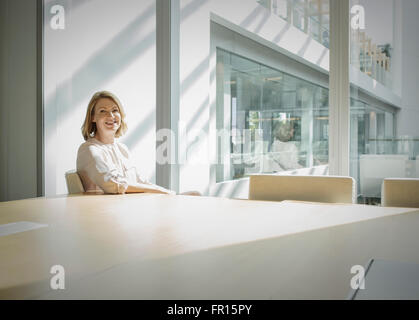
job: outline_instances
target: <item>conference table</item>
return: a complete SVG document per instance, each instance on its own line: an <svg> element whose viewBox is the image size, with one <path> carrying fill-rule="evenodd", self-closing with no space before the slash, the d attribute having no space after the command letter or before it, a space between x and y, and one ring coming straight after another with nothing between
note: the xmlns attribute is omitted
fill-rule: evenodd
<svg viewBox="0 0 419 320"><path fill-rule="evenodd" d="M38 198L0 203L0 261L0 299L318 299L345 299L351 290L352 266L366 264L371 258L419 263L419 210L348 204L331 204L290 201L271 202L229 199L225 198L149 194L103 195L80 194L47 198Z"/></svg>

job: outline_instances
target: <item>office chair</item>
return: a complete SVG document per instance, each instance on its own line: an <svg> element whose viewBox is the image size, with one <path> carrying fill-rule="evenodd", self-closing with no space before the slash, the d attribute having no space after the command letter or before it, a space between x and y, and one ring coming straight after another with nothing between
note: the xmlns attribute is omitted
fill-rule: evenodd
<svg viewBox="0 0 419 320"><path fill-rule="evenodd" d="M419 178L387 178L383 180L381 193L382 195L381 205L384 207L402 207L419 208Z"/></svg>
<svg viewBox="0 0 419 320"><path fill-rule="evenodd" d="M325 176L304 176L282 175L251 175L249 182L249 200L281 201L286 200L293 200L317 202L332 203L356 203L356 181L351 177Z"/></svg>
<svg viewBox="0 0 419 320"><path fill-rule="evenodd" d="M360 192L363 197L367 197L376 198L380 197L381 186L384 178L391 177L406 177L406 164L409 159L409 155L401 155L387 154L383 155L369 154L367 155L360 155L359 165L360 169L359 184L360 182Z"/></svg>
<svg viewBox="0 0 419 320"><path fill-rule="evenodd" d="M69 194L74 194L81 193L85 192L83 185L80 178L78 174L75 170L72 170L65 173L65 177L68 191Z"/></svg>

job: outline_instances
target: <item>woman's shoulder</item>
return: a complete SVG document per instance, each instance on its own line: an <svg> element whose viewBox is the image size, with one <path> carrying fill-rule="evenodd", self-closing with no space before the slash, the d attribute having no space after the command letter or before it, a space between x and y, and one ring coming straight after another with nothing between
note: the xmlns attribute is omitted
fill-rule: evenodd
<svg viewBox="0 0 419 320"><path fill-rule="evenodd" d="M79 155L87 153L91 153L92 154L104 151L101 144L95 139L91 138L88 139L88 140L83 143L79 146L78 153Z"/></svg>
<svg viewBox="0 0 419 320"><path fill-rule="evenodd" d="M79 146L79 150L82 149L86 149L92 146L95 147L99 147L99 143L94 139L92 138L90 138L84 142Z"/></svg>
<svg viewBox="0 0 419 320"><path fill-rule="evenodd" d="M116 148L125 155L128 156L129 154L129 150L127 146L121 142L120 142L116 140L114 144L104 144L97 140L93 138L89 138L88 140L81 144L78 151L79 155L82 154L88 153L93 155L104 154L108 153L111 149Z"/></svg>
<svg viewBox="0 0 419 320"><path fill-rule="evenodd" d="M128 147L123 143L117 140L116 141L116 145L121 149L128 150Z"/></svg>
<svg viewBox="0 0 419 320"><path fill-rule="evenodd" d="M121 152L127 156L131 155L130 154L129 148L123 143L119 141L115 141L117 142L115 143L117 147L118 147Z"/></svg>
<svg viewBox="0 0 419 320"><path fill-rule="evenodd" d="M283 147L285 143L279 140L275 139L272 144L272 148L279 148Z"/></svg>
<svg viewBox="0 0 419 320"><path fill-rule="evenodd" d="M297 148L295 144L291 141L284 142L279 140L275 140L272 144L271 148L274 149L276 150L274 151L286 151L291 149L295 149Z"/></svg>

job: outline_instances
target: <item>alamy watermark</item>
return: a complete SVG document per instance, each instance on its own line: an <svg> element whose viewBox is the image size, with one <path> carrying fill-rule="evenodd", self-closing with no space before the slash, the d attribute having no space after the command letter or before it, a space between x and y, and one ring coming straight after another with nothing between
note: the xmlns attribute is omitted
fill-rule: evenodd
<svg viewBox="0 0 419 320"><path fill-rule="evenodd" d="M353 265L351 269L351 274L356 274L351 278L350 285L353 290L359 290L357 289L364 290L365 288L365 269L363 266L359 265Z"/></svg>
<svg viewBox="0 0 419 320"><path fill-rule="evenodd" d="M230 130L224 129L204 131L205 130L191 130L187 132L181 124L177 133L169 129L161 129L157 131L156 136L157 145L156 150L156 161L159 165L172 164L192 164L200 165L225 164L233 162L236 164L241 164L253 161L255 157L268 153L269 145L271 144L270 135L264 135L264 129L236 129ZM175 147L178 150L176 158Z"/></svg>
<svg viewBox="0 0 419 320"><path fill-rule="evenodd" d="M50 25L53 30L65 30L65 8L61 5L56 4L51 7L50 12L52 16L50 20ZM351 25L352 29L357 30L362 29L360 30L365 30L365 8L361 5L353 5L350 10L351 16Z"/></svg>
<svg viewBox="0 0 419 320"><path fill-rule="evenodd" d="M52 16L50 21L50 25L53 30L61 30L65 29L65 8L61 5L53 5L50 10L50 13L54 16Z"/></svg>
<svg viewBox="0 0 419 320"><path fill-rule="evenodd" d="M365 28L365 10L363 6L361 5L354 5L351 9L351 11L350 11L353 16L351 18L351 28L354 30L364 30Z"/></svg>
<svg viewBox="0 0 419 320"><path fill-rule="evenodd" d="M63 266L61 265L55 265L51 267L50 272L53 275L50 281L50 286L52 290L64 290L65 288L65 270Z"/></svg>

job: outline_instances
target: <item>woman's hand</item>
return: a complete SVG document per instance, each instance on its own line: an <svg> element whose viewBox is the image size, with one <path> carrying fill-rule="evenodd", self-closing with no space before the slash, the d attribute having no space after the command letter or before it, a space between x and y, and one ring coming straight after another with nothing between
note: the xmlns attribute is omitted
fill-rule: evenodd
<svg viewBox="0 0 419 320"><path fill-rule="evenodd" d="M202 194L196 191L189 191L181 193L178 195L182 195L195 196L202 196Z"/></svg>
<svg viewBox="0 0 419 320"><path fill-rule="evenodd" d="M166 189L160 186L152 184L142 184L138 183L134 185L129 185L127 191L126 189L126 193L156 193L165 194L176 195L176 192L168 189Z"/></svg>

